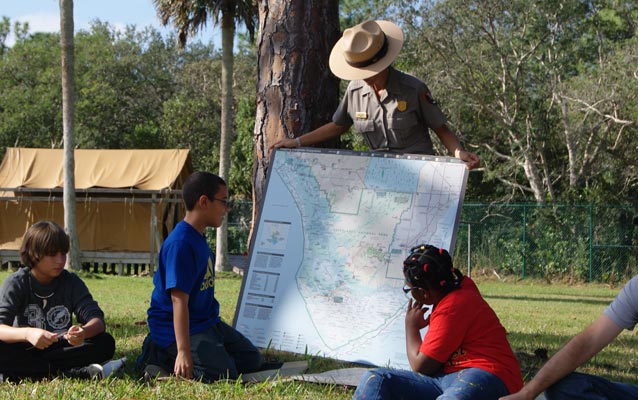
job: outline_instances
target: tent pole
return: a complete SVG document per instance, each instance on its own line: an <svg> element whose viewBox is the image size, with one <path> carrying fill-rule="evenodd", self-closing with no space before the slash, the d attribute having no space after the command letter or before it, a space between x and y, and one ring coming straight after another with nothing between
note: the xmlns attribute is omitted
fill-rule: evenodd
<svg viewBox="0 0 638 400"><path fill-rule="evenodd" d="M154 271L156 256L156 245L157 223L157 211L156 198L156 194L152 194L151 208L150 227L150 244L149 251L150 249L149 272L151 277L154 273Z"/></svg>

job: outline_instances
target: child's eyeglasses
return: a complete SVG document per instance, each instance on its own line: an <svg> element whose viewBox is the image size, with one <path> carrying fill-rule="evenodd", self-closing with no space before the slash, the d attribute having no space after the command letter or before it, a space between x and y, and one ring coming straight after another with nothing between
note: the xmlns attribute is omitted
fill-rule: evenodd
<svg viewBox="0 0 638 400"><path fill-rule="evenodd" d="M411 295L413 299L414 298L413 293L413 291L422 291L425 289L418 287L414 287L416 286L411 287L406 284L405 284L402 289L402 290L406 297L408 297L408 299Z"/></svg>
<svg viewBox="0 0 638 400"><path fill-rule="evenodd" d="M232 208L232 201L226 199L210 198L209 199L209 200L214 201L218 201L224 204L227 209L228 207L228 209Z"/></svg>

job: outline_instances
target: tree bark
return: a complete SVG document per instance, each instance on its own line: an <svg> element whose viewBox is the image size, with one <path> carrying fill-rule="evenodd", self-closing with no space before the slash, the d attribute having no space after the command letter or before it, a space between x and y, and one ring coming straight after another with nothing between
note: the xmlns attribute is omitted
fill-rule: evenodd
<svg viewBox="0 0 638 400"><path fill-rule="evenodd" d="M258 54L257 105L254 133L255 155L253 182L253 221L257 221L259 210L263 197L269 168L270 146L283 137L294 138L312 130L330 121L339 101L339 81L329 70L328 62L330 51L340 36L337 0L260 0L258 4L259 10L259 33L257 38ZM339 139L322 144L323 147L339 147Z"/></svg>
<svg viewBox="0 0 638 400"><path fill-rule="evenodd" d="M73 0L60 0L61 64L62 104L62 114L64 153L64 178L63 193L64 221L65 229L70 238L70 253L65 268L71 268L75 270L81 270L81 253L76 226L76 205L74 167L74 93L75 89L74 74L74 33Z"/></svg>

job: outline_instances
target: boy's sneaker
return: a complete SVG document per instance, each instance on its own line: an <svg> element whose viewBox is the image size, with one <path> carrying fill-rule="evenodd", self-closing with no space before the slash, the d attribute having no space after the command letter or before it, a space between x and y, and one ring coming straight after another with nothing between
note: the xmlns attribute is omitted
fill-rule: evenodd
<svg viewBox="0 0 638 400"><path fill-rule="evenodd" d="M124 358L109 361L101 365L99 364L92 364L87 367L85 367L93 379L105 379L110 376L119 371L123 368L127 357L122 357Z"/></svg>
<svg viewBox="0 0 638 400"><path fill-rule="evenodd" d="M75 367L65 370L59 371L58 376L65 378L88 379L93 378L99 371L95 368L93 366L98 364L94 364L84 367Z"/></svg>
<svg viewBox="0 0 638 400"><path fill-rule="evenodd" d="M166 370L161 367L157 365L152 364L148 364L144 369L144 373L143 375L144 381L149 382L155 379L161 380L170 377L170 374Z"/></svg>

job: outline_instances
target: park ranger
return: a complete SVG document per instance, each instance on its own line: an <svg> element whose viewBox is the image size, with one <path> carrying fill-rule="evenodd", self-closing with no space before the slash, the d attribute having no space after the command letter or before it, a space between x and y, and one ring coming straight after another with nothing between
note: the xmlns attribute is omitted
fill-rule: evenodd
<svg viewBox="0 0 638 400"><path fill-rule="evenodd" d="M350 82L332 121L312 131L294 139L281 139L272 147L298 147L311 145L343 134L352 126L362 136L371 150L403 153L434 154L428 128L434 131L450 154L464 161L470 170L479 166L480 160L476 154L464 150L456 136L448 127L446 118L437 105L425 83L410 75L395 69L391 65L400 52L404 39L402 30L393 22L368 20L344 31L343 35L333 48L329 62L331 71L337 76Z"/></svg>

